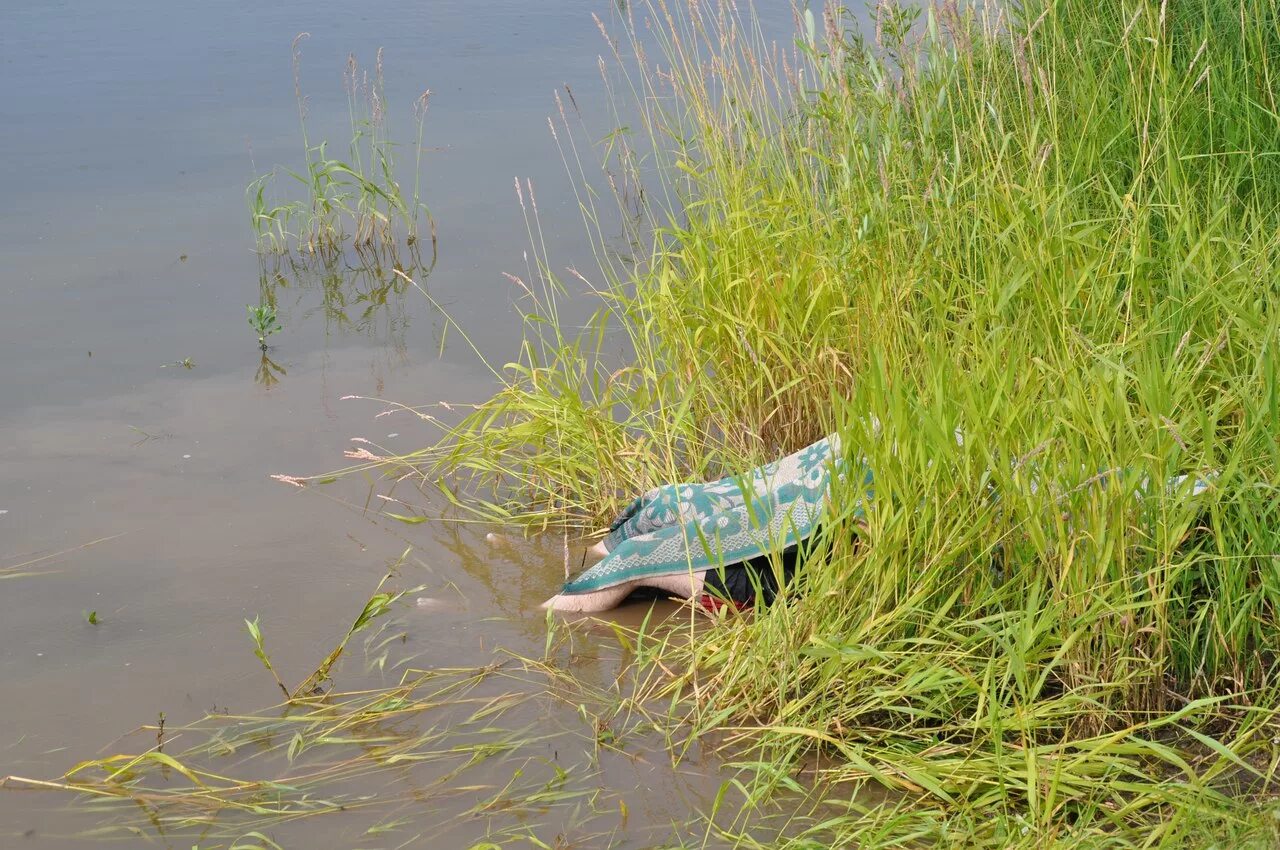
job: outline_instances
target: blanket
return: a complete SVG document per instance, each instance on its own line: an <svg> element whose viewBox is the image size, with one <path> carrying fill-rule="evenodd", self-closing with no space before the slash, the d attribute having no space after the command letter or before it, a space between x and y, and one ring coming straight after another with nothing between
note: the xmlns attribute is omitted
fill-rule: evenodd
<svg viewBox="0 0 1280 850"><path fill-rule="evenodd" d="M672 484L652 489L633 501L614 521L605 540L606 557L565 585L563 594L592 592L639 579L726 567L796 545L814 535L824 511L833 474L845 479L845 464L837 435L831 435L797 452L739 476L731 476L713 482ZM872 481L869 469L862 470L868 494Z"/></svg>

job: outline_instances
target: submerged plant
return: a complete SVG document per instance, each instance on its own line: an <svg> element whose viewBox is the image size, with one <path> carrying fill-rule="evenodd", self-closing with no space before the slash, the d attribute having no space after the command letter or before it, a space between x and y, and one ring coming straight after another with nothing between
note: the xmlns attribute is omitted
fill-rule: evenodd
<svg viewBox="0 0 1280 850"><path fill-rule="evenodd" d="M628 682L585 682L553 663L498 654L484 666L415 668L401 653L386 669L402 672L378 685L317 692L314 687L334 673L352 636L366 632L380 654L388 641L399 648L403 641L375 627L397 621L391 611L418 588L389 592L384 577L335 649L282 704L245 715L216 711L191 724L172 728L164 714L120 741L118 749L77 763L58 779L0 776L0 788L70 792L98 817L90 836L162 839L188 846L240 846L235 841L269 833L283 846L303 846L286 838L292 823L326 815L325 835L344 847L395 830L432 835L428 843L467 846L450 834L455 828L499 846L597 846L625 826L634 786L605 781L599 753L613 748L610 729L636 746L661 744L646 722L648 709L621 694ZM246 621L257 654L284 693L256 619ZM629 833L657 839L671 831L697 833L659 820L628 827ZM571 633L563 629L556 653L574 652ZM636 776L652 777L661 766L639 762ZM392 632L403 636L408 625L401 619Z"/></svg>

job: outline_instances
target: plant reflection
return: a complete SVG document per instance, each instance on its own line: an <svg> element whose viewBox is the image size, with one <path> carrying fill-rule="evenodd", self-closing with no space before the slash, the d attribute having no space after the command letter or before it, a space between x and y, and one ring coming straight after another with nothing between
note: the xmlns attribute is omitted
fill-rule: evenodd
<svg viewBox="0 0 1280 850"><path fill-rule="evenodd" d="M264 349L261 354L261 360L255 376L255 382L266 389L270 389L279 382L280 378L287 374L285 368L273 361L269 356L268 351Z"/></svg>
<svg viewBox="0 0 1280 850"><path fill-rule="evenodd" d="M433 241L430 259L426 261L420 256L419 241L397 247L361 247L344 253L297 255L261 255L259 267L260 304L283 313L281 302L293 313L289 326L296 328L317 314L323 316L325 336L355 334L382 339L395 352L406 352L405 338L410 316L403 295L415 283L422 287L434 268L437 257ZM269 388L286 372L264 353L256 378L257 383Z"/></svg>

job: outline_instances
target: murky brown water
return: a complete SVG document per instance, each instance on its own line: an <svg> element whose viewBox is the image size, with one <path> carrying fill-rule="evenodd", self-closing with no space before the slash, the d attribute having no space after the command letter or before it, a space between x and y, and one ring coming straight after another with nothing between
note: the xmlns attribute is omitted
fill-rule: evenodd
<svg viewBox="0 0 1280 850"><path fill-rule="evenodd" d="M498 647L540 658L546 625L536 606L564 577L557 545L488 548L482 527L431 522L409 527L362 511L367 492L359 481L341 482L320 495L272 482L271 473L307 474L337 468L353 435L405 450L432 439L420 423L344 395L418 402L480 398L490 387L485 372L456 337L439 353L440 318L414 290L369 294L369 282L351 280L336 294L300 279L277 291L283 324L265 374L244 307L259 300L261 268L254 254L242 189L257 170L299 161L288 43L306 29L303 71L312 137L346 141L341 69L348 50L369 62L383 45L393 134L408 142L411 103L424 86L433 89L424 172L426 196L439 222L440 257L426 284L494 360L507 360L519 325L503 270L523 271L524 225L510 187L514 175L533 178L554 260L588 267L591 257L558 156L545 130L553 89L566 82L607 127L594 60L602 45L590 14L617 15L615 3L394 3L365 7L324 2L224 3L189 9L134 0L112 5L45 3L0 8L0 159L6 162L0 232L0 600L0 773L53 779L81 759L146 749L146 742L120 736L164 713L171 729L211 712L258 713L280 694L253 654L243 620L259 616L270 655L287 682L302 680L342 635L392 561L413 547L394 584L450 604L399 606L385 624L403 637L392 654L426 670L490 664ZM440 766L347 779L325 792L376 803L280 825L270 819L223 817L214 830L144 828L154 846L224 848L235 831L260 829L287 847L467 846L489 834L516 838L521 828L554 846L561 833L578 846L643 846L676 840L724 779L697 755L674 771L660 741L640 737L597 755L589 723L570 703L537 696L477 730L459 728L458 739L545 734L447 784L451 792L404 795L443 776ZM86 807L59 793L0 792L0 847L74 847L133 836L116 828L139 820L120 807ZM559 787L579 796L464 816L522 771L528 783L545 782L553 763L570 772ZM606 632L577 626L572 667L585 680L612 683L623 657ZM403 670L371 668L362 635L333 678L341 691L393 683ZM404 735L464 720L447 708L414 718ZM483 685L536 696L544 686L534 677ZM266 763L244 769L261 778L286 775L288 763ZM195 368L163 367L188 357Z"/></svg>

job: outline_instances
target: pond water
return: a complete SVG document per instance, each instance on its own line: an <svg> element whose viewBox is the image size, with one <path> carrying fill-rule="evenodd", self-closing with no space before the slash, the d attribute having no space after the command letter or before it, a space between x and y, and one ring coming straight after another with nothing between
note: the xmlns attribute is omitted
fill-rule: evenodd
<svg viewBox="0 0 1280 850"><path fill-rule="evenodd" d="M547 624L536 606L564 579L560 545L532 543L496 550L484 544L485 528L434 521L408 527L365 509L368 487L356 479L319 494L272 482L272 473L311 474L341 467L352 436L406 451L433 438L422 423L349 395L419 403L480 398L493 380L455 333L441 341L444 319L418 291L376 276L273 274L254 252L244 189L255 174L302 160L289 45L304 30L301 71L311 137L342 147L349 136L342 70L350 52L368 67L382 46L393 137L411 145L413 99L431 88L422 171L425 197L438 223L439 259L420 281L494 362L512 357L520 325L506 271L524 273L526 232L511 180L532 179L553 261L589 269L592 253L546 122L557 87L568 84L601 137L610 124L595 57L605 49L591 13L616 24L616 2L392 2L361 6L320 0L196 5L124 0L113 4L49 2L0 7L0 157L6 164L0 208L0 432L0 773L53 780L80 760L148 749L127 732L164 716L171 729L212 713L265 714L281 694L254 654L243 620L258 617L273 664L291 684L304 678L337 642L400 553L412 549L388 587L424 586L388 615L378 635L395 638L395 656L427 670L488 665L499 648L541 658ZM554 847L558 835L586 846L643 846L678 839L695 809L706 809L724 777L696 754L676 771L656 740L605 751L576 704L544 696L545 679L527 675L480 685L476 693L523 695L488 726L465 726L465 700L404 722L415 730L458 727L458 745L531 729L539 733L456 780L435 761L411 777L351 776L323 792L372 804L281 824L270 818L226 815L199 830L50 792L0 792L0 846L77 847L142 835L159 847L229 847L237 831L260 830L287 847L465 846L501 829L526 829ZM402 675L362 634L333 676L339 690L384 686ZM575 626L574 672L607 685L625 659L607 631ZM244 316L270 286L283 324L266 363ZM537 785L546 773L559 791L534 808L496 804L473 814L518 774ZM449 789L389 804L401 782ZM788 3L764 15L785 41L791 25ZM288 776L288 761L278 761L246 776ZM413 605L417 596L445 600L444 605Z"/></svg>

